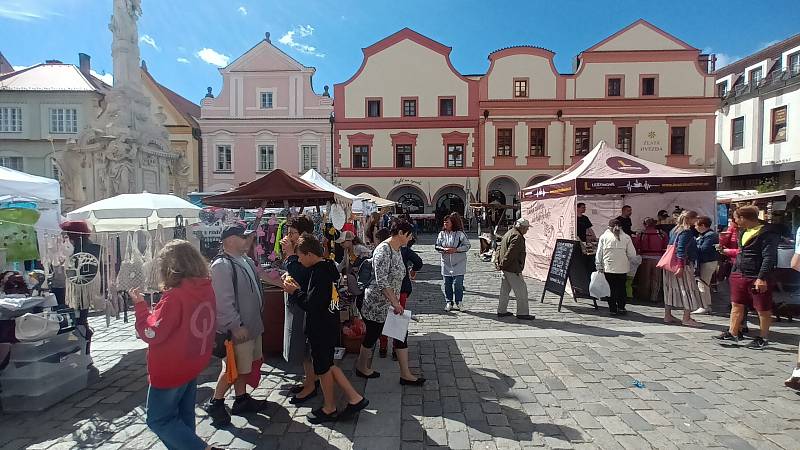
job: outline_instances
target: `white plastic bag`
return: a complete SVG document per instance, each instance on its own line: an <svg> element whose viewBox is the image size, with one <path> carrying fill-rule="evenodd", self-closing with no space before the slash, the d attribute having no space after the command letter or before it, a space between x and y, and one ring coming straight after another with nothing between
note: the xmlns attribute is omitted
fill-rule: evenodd
<svg viewBox="0 0 800 450"><path fill-rule="evenodd" d="M603 273L602 273L596 271L591 274L591 278L589 288L590 295L595 298L600 299L606 297L610 297L610 287Z"/></svg>

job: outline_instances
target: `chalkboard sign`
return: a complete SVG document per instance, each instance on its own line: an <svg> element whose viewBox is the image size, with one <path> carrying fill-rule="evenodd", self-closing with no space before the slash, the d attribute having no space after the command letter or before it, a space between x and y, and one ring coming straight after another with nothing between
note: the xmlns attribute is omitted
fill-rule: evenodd
<svg viewBox="0 0 800 450"><path fill-rule="evenodd" d="M560 297L558 311L561 309L568 280L569 281L574 298L590 298L594 301L594 307L597 308L596 299L591 298L588 293L589 269L586 263L587 257L583 253L580 241L562 239L558 239L554 248L549 269L542 294L541 302L543 302L546 293L550 292Z"/></svg>

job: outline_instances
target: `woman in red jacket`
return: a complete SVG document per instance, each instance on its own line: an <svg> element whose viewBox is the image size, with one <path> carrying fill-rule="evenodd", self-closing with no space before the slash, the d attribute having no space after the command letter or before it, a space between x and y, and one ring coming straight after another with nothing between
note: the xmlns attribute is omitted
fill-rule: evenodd
<svg viewBox="0 0 800 450"><path fill-rule="evenodd" d="M138 290L131 290L136 316L136 329L140 338L148 344L147 362L150 387L147 398L147 425L158 436L168 449L211 449L195 433L196 378L208 365L211 355L215 330L215 296L208 273L208 266L197 249L186 241L173 239L160 252L157 260L164 293L152 313Z"/></svg>

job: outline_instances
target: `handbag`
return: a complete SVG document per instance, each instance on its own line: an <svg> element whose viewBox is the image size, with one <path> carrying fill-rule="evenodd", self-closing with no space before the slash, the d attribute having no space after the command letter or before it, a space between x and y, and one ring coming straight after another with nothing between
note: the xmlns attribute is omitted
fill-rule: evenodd
<svg viewBox="0 0 800 450"><path fill-rule="evenodd" d="M212 355L217 358L224 359L227 353L226 349L225 342L232 339L232 335L230 331L224 333L222 332L216 332L215 335L214 344L212 350Z"/></svg>
<svg viewBox="0 0 800 450"><path fill-rule="evenodd" d="M669 244L666 249L664 253L656 265L657 268L662 269L668 271L672 273L677 273L679 267L676 248L674 244Z"/></svg>
<svg viewBox="0 0 800 450"><path fill-rule="evenodd" d="M117 275L116 286L118 291L127 291L135 288L139 289L143 289L145 280L143 268L144 262L142 256L139 252L137 246L133 246L134 237L134 233L128 232L125 259L121 262L119 271Z"/></svg>
<svg viewBox="0 0 800 450"><path fill-rule="evenodd" d="M160 291L161 275L159 271L159 266L157 254L165 244L163 237L163 229L160 224L154 234L154 238L150 239L148 234L148 243L143 268L145 279L145 290L148 292L156 292Z"/></svg>
<svg viewBox="0 0 800 450"><path fill-rule="evenodd" d="M49 314L45 313L37 314L27 313L22 316L15 319L15 336L18 341L39 341L57 335L60 329L60 317L56 314Z"/></svg>

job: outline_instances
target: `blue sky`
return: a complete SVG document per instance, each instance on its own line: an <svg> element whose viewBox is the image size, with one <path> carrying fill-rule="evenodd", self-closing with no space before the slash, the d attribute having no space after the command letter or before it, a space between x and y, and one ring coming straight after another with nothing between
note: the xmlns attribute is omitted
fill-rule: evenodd
<svg viewBox="0 0 800 450"><path fill-rule="evenodd" d="M768 7L752 1L694 1L649 2L632 0L614 1L525 1L347 0L327 1L283 0L142 0L143 15L139 23L141 53L154 77L161 83L197 103L210 85L218 93L222 82L216 66L235 59L262 39L265 31L271 32L272 42L305 65L316 67L314 89L321 94L323 85L344 81L356 71L362 60L361 49L406 26L451 47L453 65L464 74L484 73L488 66L487 54L501 47L523 44L539 45L555 51L558 71L571 72L573 58L581 51L641 17L699 49L717 54L722 61L731 61L800 32L800 3L796 0L771 0ZM93 70L111 72L111 34L107 27L113 0L0 0L0 50L14 66L28 66L51 58L77 64L78 52L91 54Z"/></svg>

